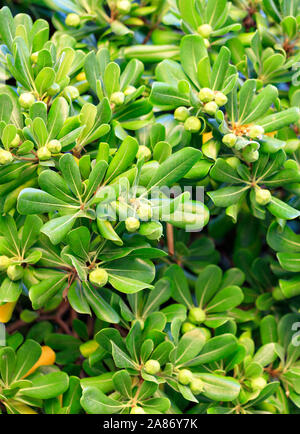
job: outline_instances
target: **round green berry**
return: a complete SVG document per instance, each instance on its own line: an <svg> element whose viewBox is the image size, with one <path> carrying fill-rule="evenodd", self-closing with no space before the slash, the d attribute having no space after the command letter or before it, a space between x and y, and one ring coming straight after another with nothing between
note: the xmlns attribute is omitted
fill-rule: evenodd
<svg viewBox="0 0 300 434"><path fill-rule="evenodd" d="M13 281L15 281L19 280L23 277L24 271L24 269L19 265L9 265L6 271L7 273L8 278Z"/></svg>
<svg viewBox="0 0 300 434"><path fill-rule="evenodd" d="M37 156L40 161L46 161L50 159L51 157L51 153L47 147L48 146L42 146L44 147L39 148L37 152Z"/></svg>
<svg viewBox="0 0 300 434"><path fill-rule="evenodd" d="M137 211L137 213L138 215L141 220L147 220L151 219L152 215L152 209L150 205L146 204L141 204Z"/></svg>
<svg viewBox="0 0 300 434"><path fill-rule="evenodd" d="M215 95L213 90L209 88L202 88L199 92L198 94L199 98L202 102L206 103L210 102L214 100Z"/></svg>
<svg viewBox="0 0 300 434"><path fill-rule="evenodd" d="M264 133L264 128L258 125L255 125L250 127L248 135L250 138L255 139L261 137Z"/></svg>
<svg viewBox="0 0 300 434"><path fill-rule="evenodd" d="M15 148L19 146L21 140L19 135L17 133L12 141L11 140L10 146L11 148Z"/></svg>
<svg viewBox="0 0 300 434"><path fill-rule="evenodd" d="M50 154L56 154L60 152L62 148L61 142L59 140L53 139L47 145L48 150L52 153Z"/></svg>
<svg viewBox="0 0 300 434"><path fill-rule="evenodd" d="M77 14L73 13L69 13L66 17L65 22L66 25L72 27L78 27L80 23L80 16Z"/></svg>
<svg viewBox="0 0 300 434"><path fill-rule="evenodd" d="M179 383L184 384L182 385L187 385L191 383L193 379L193 374L190 370L186 369L183 369L179 371L178 378Z"/></svg>
<svg viewBox="0 0 300 434"><path fill-rule="evenodd" d="M28 109L34 104L35 100L35 99L32 93L28 92L24 92L26 93L22 93L19 97L19 102L22 108L27 109Z"/></svg>
<svg viewBox="0 0 300 434"><path fill-rule="evenodd" d="M71 98L69 99L74 100L79 97L80 94L78 89L76 87L72 86L66 86L63 93L66 98Z"/></svg>
<svg viewBox="0 0 300 434"><path fill-rule="evenodd" d="M296 152L300 147L300 140L298 139L288 139L284 147L285 152L289 154Z"/></svg>
<svg viewBox="0 0 300 434"><path fill-rule="evenodd" d="M213 28L208 24L202 24L197 28L197 32L204 38L208 38L212 32L213 30Z"/></svg>
<svg viewBox="0 0 300 434"><path fill-rule="evenodd" d="M11 163L13 160L13 156L10 152L3 149L0 149L0 165L3 165Z"/></svg>
<svg viewBox="0 0 300 434"><path fill-rule="evenodd" d="M248 147L244 148L244 149L242 153L243 158L246 162L251 163L257 161L259 158L259 152L256 150L247 149L247 148Z"/></svg>
<svg viewBox="0 0 300 434"><path fill-rule="evenodd" d="M184 124L184 126L185 130L191 132L191 133L195 133L199 132L201 128L201 124L200 120L196 117L195 116L191 116L187 118Z"/></svg>
<svg viewBox="0 0 300 434"><path fill-rule="evenodd" d="M134 408L133 406L130 412L130 414L145 414L145 412L142 407L136 406Z"/></svg>
<svg viewBox="0 0 300 434"><path fill-rule="evenodd" d="M262 377L258 377L251 380L251 388L256 391L257 390L261 390L267 385L267 381Z"/></svg>
<svg viewBox="0 0 300 434"><path fill-rule="evenodd" d="M132 95L136 90L136 88L134 86L130 85L124 90L124 95L127 96Z"/></svg>
<svg viewBox="0 0 300 434"><path fill-rule="evenodd" d="M198 307L193 307L195 308L190 309L188 316L189 321L190 321L195 324L199 324L204 322L206 318L206 315L204 310Z"/></svg>
<svg viewBox="0 0 300 434"><path fill-rule="evenodd" d="M234 147L237 141L237 136L235 134L231 133L230 133L223 136L222 141L226 146L230 148Z"/></svg>
<svg viewBox="0 0 300 434"><path fill-rule="evenodd" d="M181 330L183 334L184 334L194 329L195 327L196 329L196 325L193 324L189 322L184 322L182 325Z"/></svg>
<svg viewBox="0 0 300 434"><path fill-rule="evenodd" d="M223 106L228 102L228 98L221 92L216 92L215 95L215 102L219 107Z"/></svg>
<svg viewBox="0 0 300 434"><path fill-rule="evenodd" d="M127 0L119 0L116 5L118 10L121 14L128 14L130 12L131 8L131 2Z"/></svg>
<svg viewBox="0 0 300 434"><path fill-rule="evenodd" d="M110 98L110 102L113 104L118 105L122 105L124 103L125 97L125 96L123 92L114 92L111 96Z"/></svg>
<svg viewBox="0 0 300 434"><path fill-rule="evenodd" d="M56 83L53 83L53 85L47 89L47 92L49 96L53 96L59 93L60 91L60 85Z"/></svg>
<svg viewBox="0 0 300 434"><path fill-rule="evenodd" d="M215 115L218 109L218 105L213 101L206 103L203 108L204 112L212 116Z"/></svg>
<svg viewBox="0 0 300 434"><path fill-rule="evenodd" d="M258 204L264 206L270 203L272 196L269 190L260 188L261 187L257 187L255 190L255 199Z"/></svg>
<svg viewBox="0 0 300 434"><path fill-rule="evenodd" d="M161 369L160 364L157 360L156 360L150 359L152 360L149 360L145 363L144 368L147 373L153 375L157 374L160 370Z"/></svg>
<svg viewBox="0 0 300 434"><path fill-rule="evenodd" d="M204 389L204 384L202 380L197 378L194 378L190 384L190 388L193 394L194 393L196 395L202 393Z"/></svg>
<svg viewBox="0 0 300 434"><path fill-rule="evenodd" d="M146 146L145 145L141 145L138 150L137 155L136 154L137 159L144 159L144 161L148 161L151 157L151 153L150 149Z"/></svg>
<svg viewBox="0 0 300 434"><path fill-rule="evenodd" d="M125 221L126 230L129 232L135 232L139 229L140 225L140 221L137 218L133 217L128 217Z"/></svg>
<svg viewBox="0 0 300 434"><path fill-rule="evenodd" d="M4 255L3 255L1 256L0 257L0 271L3 271L7 269L10 264L11 261L10 258Z"/></svg>
<svg viewBox="0 0 300 434"><path fill-rule="evenodd" d="M176 109L174 113L174 118L179 121L182 122L186 121L189 116L189 110L185 107L182 106L177 108Z"/></svg>
<svg viewBox="0 0 300 434"><path fill-rule="evenodd" d="M156 221L152 221L150 222L146 222L141 224L139 231L140 234L144 236L149 240L158 241L161 237L163 233L163 227L161 223Z"/></svg>
<svg viewBox="0 0 300 434"><path fill-rule="evenodd" d="M103 287L108 281L108 274L105 269L97 268L96 269L92 271L89 275L89 279L91 283L98 287Z"/></svg>
<svg viewBox="0 0 300 434"><path fill-rule="evenodd" d="M37 63L38 57L38 52L33 52L30 57L31 61L35 64Z"/></svg>

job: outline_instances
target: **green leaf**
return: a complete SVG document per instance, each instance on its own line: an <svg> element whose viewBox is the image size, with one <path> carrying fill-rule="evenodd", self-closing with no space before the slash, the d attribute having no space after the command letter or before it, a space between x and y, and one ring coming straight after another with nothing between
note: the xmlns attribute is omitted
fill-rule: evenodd
<svg viewBox="0 0 300 434"><path fill-rule="evenodd" d="M222 334L224 335L214 337L209 340L204 346L201 351L200 355L189 361L184 366L197 366L208 363L214 362L230 356L236 349L237 345L237 341L234 335L228 334Z"/></svg>
<svg viewBox="0 0 300 434"><path fill-rule="evenodd" d="M60 158L59 163L60 169L65 180L70 189L77 198L81 196L82 192L82 186L81 177L78 165L76 163L74 157L70 154L65 154Z"/></svg>
<svg viewBox="0 0 300 434"><path fill-rule="evenodd" d="M35 341L31 339L27 339L24 343L18 350L16 356L16 364L14 372L13 379L15 382L23 378L32 367L37 362L41 355L42 351L40 345Z"/></svg>
<svg viewBox="0 0 300 434"><path fill-rule="evenodd" d="M85 411L89 414L115 414L120 412L123 408L123 404L116 400L108 397L102 392L98 389L94 387L86 387L83 391L82 397L80 402Z"/></svg>
<svg viewBox="0 0 300 434"><path fill-rule="evenodd" d="M210 399L217 401L221 401L230 402L234 400L238 397L241 388L240 384L236 379L213 374L201 374L196 375L204 382L204 388L203 395Z"/></svg>
<svg viewBox="0 0 300 434"><path fill-rule="evenodd" d="M217 207L227 207L232 205L236 203L242 199L245 196L246 192L249 188L248 186L242 186L238 187L228 187L222 188L212 192L207 192L208 195L212 200Z"/></svg>
<svg viewBox="0 0 300 434"><path fill-rule="evenodd" d="M191 80L196 87L199 88L198 77L198 65L200 61L207 57L207 50L205 46L204 41L202 37L198 35L186 35L181 40L180 49L180 53L181 63L184 71Z"/></svg>
<svg viewBox="0 0 300 434"><path fill-rule="evenodd" d="M63 393L67 390L69 383L69 379L68 375L64 372L53 372L48 374L32 378L32 386L27 388L22 389L22 394L31 398L48 399L55 397Z"/></svg>
<svg viewBox="0 0 300 434"><path fill-rule="evenodd" d="M271 201L267 207L270 212L276 217L281 218L279 219L289 220L294 219L300 216L300 211L299 211L282 201L274 197L272 197Z"/></svg>

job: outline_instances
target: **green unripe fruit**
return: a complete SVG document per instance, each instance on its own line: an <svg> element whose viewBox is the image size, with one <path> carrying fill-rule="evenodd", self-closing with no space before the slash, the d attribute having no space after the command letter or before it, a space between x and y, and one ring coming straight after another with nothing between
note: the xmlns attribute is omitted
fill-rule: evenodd
<svg viewBox="0 0 300 434"><path fill-rule="evenodd" d="M137 155L136 154L137 159L144 159L144 161L148 161L151 157L151 153L150 149L146 146L145 145L141 145L138 150Z"/></svg>
<svg viewBox="0 0 300 434"><path fill-rule="evenodd" d="M67 86L64 90L64 96L73 100L79 97L80 94L77 88L73 86Z"/></svg>
<svg viewBox="0 0 300 434"><path fill-rule="evenodd" d="M0 256L0 271L3 271L7 269L10 264L10 258L4 255Z"/></svg>
<svg viewBox="0 0 300 434"><path fill-rule="evenodd" d="M184 322L181 328L181 330L183 334L188 332L192 330L197 327L195 325L189 322Z"/></svg>
<svg viewBox="0 0 300 434"><path fill-rule="evenodd" d="M46 161L50 159L51 157L51 153L47 147L48 146L44 146L39 149L38 148L37 155L39 160L42 161Z"/></svg>
<svg viewBox="0 0 300 434"><path fill-rule="evenodd" d="M187 385L191 383L193 379L193 374L190 370L186 369L183 369L179 371L178 378L179 383L184 384L182 385Z"/></svg>
<svg viewBox="0 0 300 434"><path fill-rule="evenodd" d="M211 334L210 330L204 327L200 327L199 330L201 330L201 331L204 335L205 336L205 340L206 342L211 338Z"/></svg>
<svg viewBox="0 0 300 434"><path fill-rule="evenodd" d="M255 199L258 204L264 206L270 203L272 196L269 190L257 187L255 190Z"/></svg>
<svg viewBox="0 0 300 434"><path fill-rule="evenodd" d="M135 232L139 229L140 225L140 221L137 218L133 217L128 217L125 221L126 230L129 232Z"/></svg>
<svg viewBox="0 0 300 434"><path fill-rule="evenodd" d="M203 154L207 157L215 160L217 157L220 150L221 145L220 142L212 138L202 145L202 150Z"/></svg>
<svg viewBox="0 0 300 434"><path fill-rule="evenodd" d="M192 382L190 384L190 388L193 394L194 393L196 395L202 393L204 389L204 384L202 380L197 378L194 378Z"/></svg>
<svg viewBox="0 0 300 434"><path fill-rule="evenodd" d="M152 210L151 206L146 204L143 204L138 208L137 213L138 215L141 220L147 220L151 219L152 215Z"/></svg>
<svg viewBox="0 0 300 434"><path fill-rule="evenodd" d="M191 116L187 118L184 124L184 126L185 130L191 132L191 133L195 133L199 132L201 128L201 124L200 120L196 117L195 116Z"/></svg>
<svg viewBox="0 0 300 434"><path fill-rule="evenodd" d="M55 82L52 86L47 89L47 92L49 96L53 96L59 93L60 91L60 85L56 83Z"/></svg>
<svg viewBox="0 0 300 434"><path fill-rule="evenodd" d="M91 283L98 287L103 287L108 281L108 274L105 269L98 268L94 270L89 274L89 279Z"/></svg>
<svg viewBox="0 0 300 434"><path fill-rule="evenodd" d="M160 222L152 221L154 222L150 222L142 223L139 230L139 233L144 236L148 239L150 240L154 240L158 241L161 237L163 233L163 227L161 223Z"/></svg>
<svg viewBox="0 0 300 434"><path fill-rule="evenodd" d="M197 28L197 32L204 38L208 38L213 30L213 28L208 24L202 24Z"/></svg>
<svg viewBox="0 0 300 434"><path fill-rule="evenodd" d="M19 135L17 133L16 135L12 141L11 140L10 146L11 148L15 148L19 146L17 145L19 145L21 140Z"/></svg>
<svg viewBox="0 0 300 434"><path fill-rule="evenodd" d="M38 57L38 52L35 52L31 54L30 58L33 63L37 63Z"/></svg>
<svg viewBox="0 0 300 434"><path fill-rule="evenodd" d="M219 107L223 106L228 102L228 98L221 92L216 92L215 95L215 102Z"/></svg>
<svg viewBox="0 0 300 434"><path fill-rule="evenodd" d="M110 98L110 102L113 104L118 105L122 105L124 103L125 97L125 96L123 92L114 92L111 96Z"/></svg>
<svg viewBox="0 0 300 434"><path fill-rule="evenodd" d="M214 100L215 95L213 90L209 88L203 88L199 91L198 95L199 99L203 102L205 103L210 102Z"/></svg>
<svg viewBox="0 0 300 434"><path fill-rule="evenodd" d="M177 107L174 113L174 118L179 121L183 122L186 121L189 116L189 110L185 107L181 106L183 107Z"/></svg>
<svg viewBox="0 0 300 434"><path fill-rule="evenodd" d="M204 112L212 116L215 115L218 109L218 105L213 101L206 103L203 108Z"/></svg>
<svg viewBox="0 0 300 434"><path fill-rule="evenodd" d="M130 412L130 414L146 414L142 407L136 406L132 408Z"/></svg>
<svg viewBox="0 0 300 434"><path fill-rule="evenodd" d="M61 151L62 147L61 142L59 140L53 139L47 145L48 150L52 153L55 154L59 153Z"/></svg>
<svg viewBox="0 0 300 434"><path fill-rule="evenodd" d="M123 14L128 14L130 12L131 8L131 2L127 0L119 0L116 5L119 12Z"/></svg>
<svg viewBox="0 0 300 434"><path fill-rule="evenodd" d="M34 104L35 100L35 99L32 93L28 92L24 92L26 93L22 93L19 97L19 102L22 108L28 109L29 108Z"/></svg>
<svg viewBox="0 0 300 434"><path fill-rule="evenodd" d="M124 95L127 96L131 95L132 94L136 91L136 88L134 86L130 85L124 90Z"/></svg>
<svg viewBox="0 0 300 434"><path fill-rule="evenodd" d="M157 360L151 360L153 359L149 360L145 363L144 368L147 373L153 375L157 374L160 370L161 369L160 364Z"/></svg>
<svg viewBox="0 0 300 434"><path fill-rule="evenodd" d="M261 390L267 385L267 381L262 377L258 377L251 380L251 385L252 389L256 391L257 390Z"/></svg>
<svg viewBox="0 0 300 434"><path fill-rule="evenodd" d="M202 309L198 307L193 307L195 308L190 309L188 316L189 321L193 322L191 323L199 324L205 321L206 317L205 311Z"/></svg>
<svg viewBox="0 0 300 434"><path fill-rule="evenodd" d="M208 39L205 38L204 41L205 47L208 48L210 47L210 43Z"/></svg>
<svg viewBox="0 0 300 434"><path fill-rule="evenodd" d="M300 145L300 140L298 139L290 139L286 141L286 145L284 147L285 152L290 154L291 153L295 152L299 149Z"/></svg>
<svg viewBox="0 0 300 434"><path fill-rule="evenodd" d="M245 148L242 153L243 157L246 162L251 163L257 161L259 158L259 152L257 150L253 151L248 151L247 148Z"/></svg>
<svg viewBox="0 0 300 434"><path fill-rule="evenodd" d="M10 280L15 281L19 280L23 277L24 271L24 269L19 265L9 265L7 269L7 276L8 276Z"/></svg>
<svg viewBox="0 0 300 434"><path fill-rule="evenodd" d="M3 149L0 149L0 165L3 165L11 163L13 160L13 156L10 152Z"/></svg>
<svg viewBox="0 0 300 434"><path fill-rule="evenodd" d="M250 127L249 131L248 136L253 139L260 137L264 134L264 128L258 125L253 125L255 126Z"/></svg>
<svg viewBox="0 0 300 434"><path fill-rule="evenodd" d="M230 133L223 136L222 141L227 147L231 148L235 146L237 140L237 136L235 135L236 134Z"/></svg>
<svg viewBox="0 0 300 434"><path fill-rule="evenodd" d="M238 399L241 404L244 404L249 400L250 394L245 391L246 390L241 389L239 394Z"/></svg>
<svg viewBox="0 0 300 434"><path fill-rule="evenodd" d="M68 26L73 27L78 27L80 23L80 16L74 13L69 13L66 18L65 20L65 24Z"/></svg>

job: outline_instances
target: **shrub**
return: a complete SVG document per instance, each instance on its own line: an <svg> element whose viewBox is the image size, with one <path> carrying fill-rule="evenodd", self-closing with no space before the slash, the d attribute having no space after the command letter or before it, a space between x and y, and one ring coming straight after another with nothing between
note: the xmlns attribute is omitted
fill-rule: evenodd
<svg viewBox="0 0 300 434"><path fill-rule="evenodd" d="M250 2L220 0L79 1L33 0L27 10L20 5L0 9L0 322L6 326L6 342L0 348L0 411L4 413L80 414L149 414L300 413L300 353L299 349L300 301L300 138L299 32L300 2L255 0Z"/></svg>

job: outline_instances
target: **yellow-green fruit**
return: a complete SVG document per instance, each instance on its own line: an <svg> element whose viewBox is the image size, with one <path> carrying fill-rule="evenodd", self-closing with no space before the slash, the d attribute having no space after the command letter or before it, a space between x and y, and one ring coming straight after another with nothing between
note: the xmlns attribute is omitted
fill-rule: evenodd
<svg viewBox="0 0 300 434"><path fill-rule="evenodd" d="M178 378L179 383L184 384L182 385L187 385L191 383L193 379L193 374L190 370L186 369L183 369L179 371Z"/></svg>
<svg viewBox="0 0 300 434"><path fill-rule="evenodd" d="M267 385L267 381L262 377L257 377L259 378L252 379L251 382L251 386L253 390L261 390Z"/></svg>
<svg viewBox="0 0 300 434"><path fill-rule="evenodd" d="M163 233L163 228L161 222L152 221L150 222L146 222L141 224L139 231L139 233L147 238L147 239L152 240L159 240L161 237Z"/></svg>
<svg viewBox="0 0 300 434"><path fill-rule="evenodd" d="M64 94L67 98L71 98L71 100L73 100L79 97L80 94L77 88L73 86L67 86L64 90Z"/></svg>
<svg viewBox="0 0 300 434"><path fill-rule="evenodd" d="M218 105L213 101L206 103L203 108L204 112L210 115L215 115L218 109Z"/></svg>
<svg viewBox="0 0 300 434"><path fill-rule="evenodd" d="M177 107L174 113L174 118L179 121L182 122L186 121L186 120L189 116L189 110L185 107L181 106L183 107Z"/></svg>
<svg viewBox="0 0 300 434"><path fill-rule="evenodd" d="M35 63L37 63L38 57L38 52L33 52L35 53L32 53L30 57L32 62Z"/></svg>
<svg viewBox="0 0 300 434"><path fill-rule="evenodd" d="M251 150L247 150L247 146L243 151L242 154L243 158L246 162L251 163L257 161L259 158L259 153L256 149L255 151Z"/></svg>
<svg viewBox="0 0 300 434"><path fill-rule="evenodd" d="M129 232L135 232L139 229L140 225L140 221L137 218L133 217L128 217L125 221L126 230Z"/></svg>
<svg viewBox="0 0 300 434"><path fill-rule="evenodd" d="M145 412L142 407L136 406L132 408L130 412L130 414L145 414Z"/></svg>
<svg viewBox="0 0 300 434"><path fill-rule="evenodd" d="M81 81L85 81L87 79L86 76L85 72L83 72L79 73L76 77L76 79L79 83Z"/></svg>
<svg viewBox="0 0 300 434"><path fill-rule="evenodd" d="M12 162L13 160L13 156L10 152L3 149L0 149L0 165L4 165Z"/></svg>
<svg viewBox="0 0 300 434"><path fill-rule="evenodd" d="M7 269L10 264L11 261L10 258L4 255L3 255L1 256L0 257L0 271L3 271Z"/></svg>
<svg viewBox="0 0 300 434"><path fill-rule="evenodd" d="M202 24L197 28L197 32L204 38L208 38L213 30L211 26L212 25L206 24Z"/></svg>
<svg viewBox="0 0 300 434"><path fill-rule="evenodd" d="M198 95L200 100L205 103L213 101L215 97L214 91L212 89L208 88L203 88L199 91Z"/></svg>
<svg viewBox="0 0 300 434"><path fill-rule="evenodd" d="M264 128L258 125L253 125L255 126L250 127L249 131L248 136L253 139L261 137L264 133Z"/></svg>
<svg viewBox="0 0 300 434"><path fill-rule="evenodd" d="M249 400L250 394L245 391L246 390L241 389L239 394L238 399L241 404L244 404Z"/></svg>
<svg viewBox="0 0 300 434"><path fill-rule="evenodd" d="M7 269L7 276L8 276L10 280L14 281L19 280L23 277L24 271L24 269L19 265L9 265Z"/></svg>
<svg viewBox="0 0 300 434"><path fill-rule="evenodd" d="M11 140L10 146L11 148L15 148L19 146L21 140L19 135L17 133L12 141Z"/></svg>
<svg viewBox="0 0 300 434"><path fill-rule="evenodd" d="M51 153L47 147L48 146L44 146L40 148L39 148L37 152L38 159L42 161L46 161L50 159L51 157Z"/></svg>
<svg viewBox="0 0 300 434"><path fill-rule="evenodd" d="M148 161L151 157L151 153L150 149L146 146L145 145L141 145L138 150L137 155L136 154L137 159L144 159L144 161Z"/></svg>
<svg viewBox="0 0 300 434"><path fill-rule="evenodd" d="M19 102L22 108L23 108L27 109L31 107L35 101L35 99L32 93L28 92L24 92L26 93L22 93L19 97Z"/></svg>
<svg viewBox="0 0 300 434"><path fill-rule="evenodd" d="M197 327L195 325L189 322L184 322L181 328L183 334L188 332L192 330Z"/></svg>
<svg viewBox="0 0 300 434"><path fill-rule="evenodd" d="M94 270L89 274L89 279L91 283L95 285L95 286L102 287L107 283L108 279L108 274L105 269L98 268Z"/></svg>
<svg viewBox="0 0 300 434"><path fill-rule="evenodd" d="M136 88L134 86L130 85L124 90L124 95L127 96L132 95L136 90Z"/></svg>
<svg viewBox="0 0 300 434"><path fill-rule="evenodd" d="M215 95L215 103L220 107L226 104L227 103L228 99L225 94L224 94L221 92L216 92Z"/></svg>
<svg viewBox="0 0 300 434"><path fill-rule="evenodd" d="M231 133L224 135L222 139L223 143L228 147L232 148L236 144L237 138L237 136L235 134Z"/></svg>
<svg viewBox="0 0 300 434"><path fill-rule="evenodd" d="M201 127L201 123L199 119L198 118L194 116L191 116L187 118L184 124L184 126L185 130L191 132L191 133L195 133L199 132Z"/></svg>
<svg viewBox="0 0 300 434"><path fill-rule="evenodd" d="M151 360L153 359L149 360L145 363L144 368L147 373L153 375L157 374L160 370L161 369L160 364L157 360Z"/></svg>
<svg viewBox="0 0 300 434"><path fill-rule="evenodd" d="M204 335L205 336L205 340L208 341L211 337L211 333L209 329L204 327L200 327L199 330L201 330L201 331Z"/></svg>
<svg viewBox="0 0 300 434"><path fill-rule="evenodd" d="M198 307L193 307L195 308L190 309L188 316L189 321L193 322L191 323L199 324L205 321L206 315L204 310Z"/></svg>
<svg viewBox="0 0 300 434"><path fill-rule="evenodd" d="M286 141L286 144L284 148L285 152L290 153L288 154L295 152L299 149L300 145L300 140L298 139L290 139Z"/></svg>
<svg viewBox="0 0 300 434"><path fill-rule="evenodd" d="M196 395L201 393L204 389L204 384L202 380L197 378L194 378L192 382L190 384L190 388L193 393L196 394Z"/></svg>
<svg viewBox="0 0 300 434"><path fill-rule="evenodd" d="M270 203L272 196L269 190L257 187L255 190L255 199L258 204L264 206Z"/></svg>
<svg viewBox="0 0 300 434"><path fill-rule="evenodd" d="M53 83L53 85L47 89L47 92L49 96L53 96L59 93L60 91L60 85L57 83Z"/></svg>
<svg viewBox="0 0 300 434"><path fill-rule="evenodd" d="M127 0L119 0L116 5L119 12L123 14L126 14L130 12L131 8L131 2Z"/></svg>
<svg viewBox="0 0 300 434"><path fill-rule="evenodd" d="M61 142L59 140L53 139L47 145L48 150L52 153L55 154L59 153L61 151L62 147Z"/></svg>
<svg viewBox="0 0 300 434"><path fill-rule="evenodd" d="M208 48L210 47L210 43L208 39L206 37L204 40L205 47Z"/></svg>
<svg viewBox="0 0 300 434"><path fill-rule="evenodd" d="M78 27L80 23L80 16L74 13L69 13L71 14L68 14L65 20L65 24L68 26L73 27Z"/></svg>
<svg viewBox="0 0 300 434"><path fill-rule="evenodd" d="M111 96L110 98L110 102L113 104L118 105L122 105L124 103L125 97L125 96L123 92L114 92Z"/></svg>
<svg viewBox="0 0 300 434"><path fill-rule="evenodd" d="M151 218L152 214L152 209L150 205L144 204L138 208L137 213L138 215L141 220L149 220Z"/></svg>

